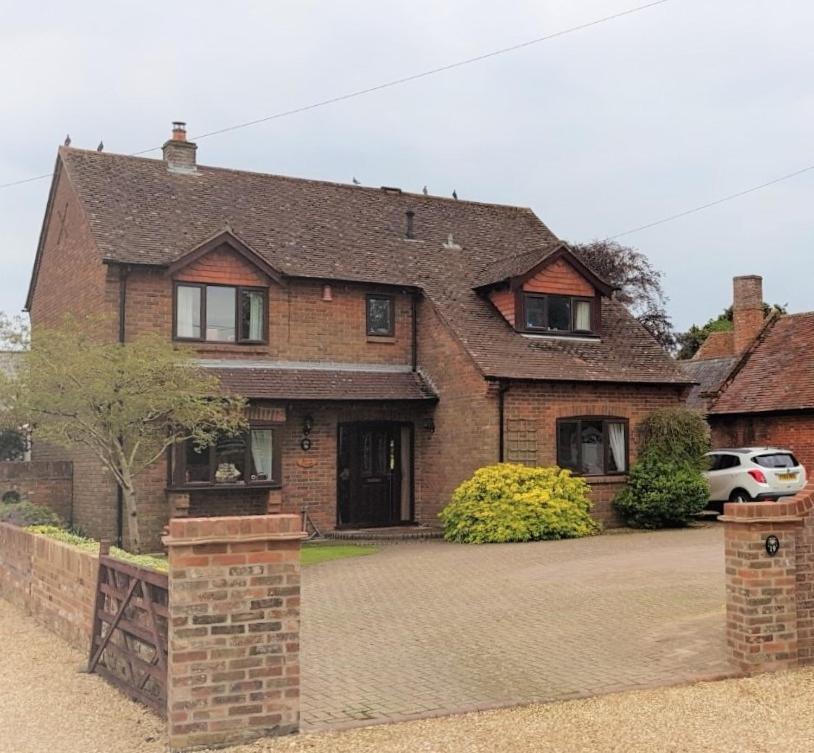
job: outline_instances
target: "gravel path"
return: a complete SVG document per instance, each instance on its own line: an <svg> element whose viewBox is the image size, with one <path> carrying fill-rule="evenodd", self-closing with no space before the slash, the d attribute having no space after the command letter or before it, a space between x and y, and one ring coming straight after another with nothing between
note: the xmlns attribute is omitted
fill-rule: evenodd
<svg viewBox="0 0 814 753"><path fill-rule="evenodd" d="M344 732L325 733L267 741L228 749L230 753L765 753L781 751L808 752L814 749L814 669L793 673L645 691L637 691L587 699L357 729Z"/></svg>
<svg viewBox="0 0 814 753"><path fill-rule="evenodd" d="M88 659L0 598L0 634L2 641L0 652L0 753L162 753L165 749L163 723L155 715L121 695L97 676L79 672Z"/></svg>
<svg viewBox="0 0 814 753"><path fill-rule="evenodd" d="M227 749L226 753L756 753L814 751L814 669L792 673L671 688L630 692L586 699L326 733L272 739ZM0 666L0 753L164 753L163 724L153 714L122 696L99 678L79 672L85 658L4 601L0 600L0 633L3 637Z"/></svg>

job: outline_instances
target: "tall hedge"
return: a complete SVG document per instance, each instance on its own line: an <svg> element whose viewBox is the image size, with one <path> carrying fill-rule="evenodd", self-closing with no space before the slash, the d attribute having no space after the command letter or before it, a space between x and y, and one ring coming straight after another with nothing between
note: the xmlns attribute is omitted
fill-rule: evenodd
<svg viewBox="0 0 814 753"><path fill-rule="evenodd" d="M706 506L709 496L709 485L702 472L706 466L705 454L711 448L709 426L699 413L685 408L668 408L653 412L643 421L638 430L639 451L637 460L631 469L629 483L617 496L614 502L615 508L627 524L635 527L654 528L685 525Z"/></svg>

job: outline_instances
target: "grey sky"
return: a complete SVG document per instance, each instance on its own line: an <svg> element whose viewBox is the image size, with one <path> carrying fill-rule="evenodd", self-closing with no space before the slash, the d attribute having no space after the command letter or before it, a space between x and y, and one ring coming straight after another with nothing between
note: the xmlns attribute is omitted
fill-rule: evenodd
<svg viewBox="0 0 814 753"><path fill-rule="evenodd" d="M392 89L198 142L200 163L348 182L354 175L367 185L390 185L448 195L455 187L462 198L530 206L563 239L582 241L611 235L814 163L814 48L810 43L814 6L795 0L671 0L666 4L532 47ZM271 2L28 2L0 0L0 184L49 171L67 131L75 146L94 148L102 137L108 151L128 153L163 143L173 119L187 120L192 135L252 119L510 45L642 4L643 0L530 0L501 3L425 0L406 2L279 0ZM767 299L797 311L814 309L809 294L814 172L732 202L622 239L646 253L665 274L671 312L678 327L709 318L729 302L733 274L763 273ZM48 180L0 190L0 215L4 241L0 247L0 309L15 311L22 307L47 195Z"/></svg>

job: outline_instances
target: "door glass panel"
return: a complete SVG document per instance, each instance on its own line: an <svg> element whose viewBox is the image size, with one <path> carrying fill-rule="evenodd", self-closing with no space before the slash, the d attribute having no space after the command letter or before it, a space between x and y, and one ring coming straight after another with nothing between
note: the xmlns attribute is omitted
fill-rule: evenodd
<svg viewBox="0 0 814 753"><path fill-rule="evenodd" d="M549 296L548 301L548 329L555 331L570 331L571 327L571 299L563 296Z"/></svg>
<svg viewBox="0 0 814 753"><path fill-rule="evenodd" d="M222 437L217 440L215 447L215 483L234 483L245 480L246 440L242 435L233 437Z"/></svg>
<svg viewBox="0 0 814 753"><path fill-rule="evenodd" d="M371 475L373 471L373 442L372 433L368 431L363 433L362 437L361 468L362 475L367 476Z"/></svg>
<svg viewBox="0 0 814 753"><path fill-rule="evenodd" d="M250 434L251 436L251 448L250 459L251 463L250 476L250 481L267 481L272 480L273 476L272 472L273 466L273 429L253 429Z"/></svg>
<svg viewBox="0 0 814 753"><path fill-rule="evenodd" d="M211 341L230 342L235 342L235 319L236 289L232 287L209 286L206 290L206 339Z"/></svg>
<svg viewBox="0 0 814 753"><path fill-rule="evenodd" d="M210 447L203 448L199 451L195 449L193 441L187 441L184 446L185 458L185 475L184 482L189 483L202 482L206 482L210 481Z"/></svg>
<svg viewBox="0 0 814 753"><path fill-rule="evenodd" d="M582 421L580 425L580 438L582 465L582 472L587 475L601 475L604 471L604 444L602 421Z"/></svg>
<svg viewBox="0 0 814 753"><path fill-rule="evenodd" d="M530 329L542 329L546 327L545 314L545 296L535 296L527 295L525 298L525 306L526 326Z"/></svg>
<svg viewBox="0 0 814 753"><path fill-rule="evenodd" d="M241 340L262 341L264 334L264 295L260 291L242 290L240 308L241 327L240 336Z"/></svg>
<svg viewBox="0 0 814 753"><path fill-rule="evenodd" d="M196 287L179 285L176 289L176 337L183 338L201 339L201 287Z"/></svg>
<svg viewBox="0 0 814 753"><path fill-rule="evenodd" d="M558 426L558 462L561 467L570 469L575 471L579 470L579 445L578 422L560 422Z"/></svg>
<svg viewBox="0 0 814 753"><path fill-rule="evenodd" d="M388 468L388 447L386 434L377 431L377 444L376 467L376 473L380 475L385 474Z"/></svg>

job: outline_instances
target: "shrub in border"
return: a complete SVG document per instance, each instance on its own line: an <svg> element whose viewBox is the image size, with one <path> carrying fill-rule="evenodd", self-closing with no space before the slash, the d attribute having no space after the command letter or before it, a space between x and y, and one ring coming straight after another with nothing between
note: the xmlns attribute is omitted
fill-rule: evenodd
<svg viewBox="0 0 814 753"><path fill-rule="evenodd" d="M463 543L499 543L582 537L598 533L601 527L590 515L589 487L585 480L557 467L532 467L505 463L481 468L453 492L452 500L439 514L444 530L445 540Z"/></svg>

